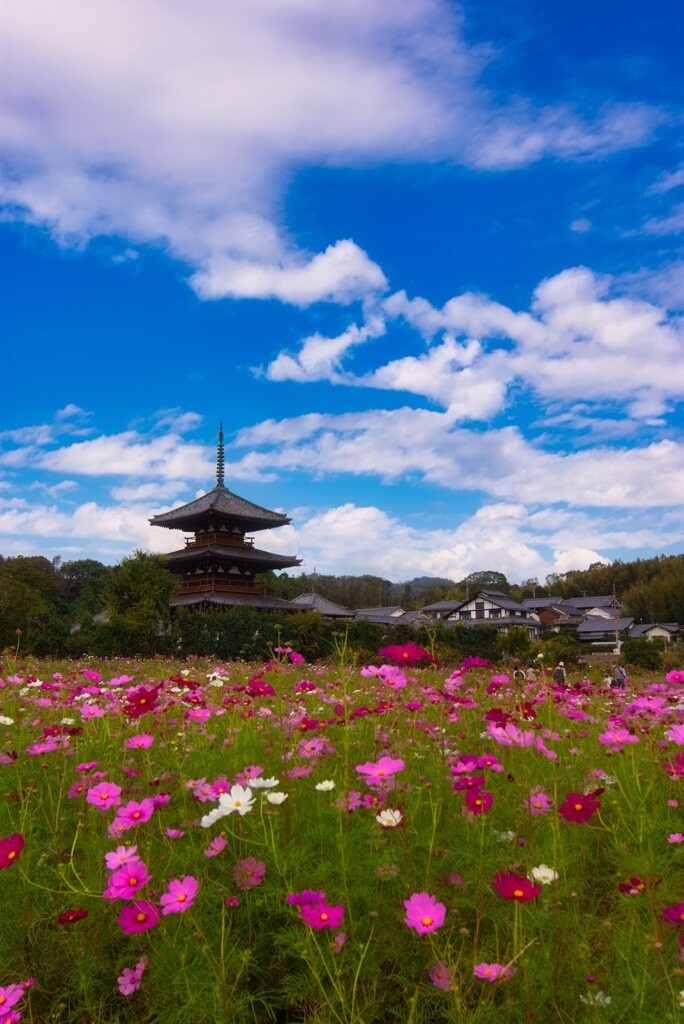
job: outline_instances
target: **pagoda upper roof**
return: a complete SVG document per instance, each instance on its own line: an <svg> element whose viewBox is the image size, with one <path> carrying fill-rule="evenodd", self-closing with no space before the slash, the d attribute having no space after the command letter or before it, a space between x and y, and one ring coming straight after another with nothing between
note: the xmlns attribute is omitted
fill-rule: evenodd
<svg viewBox="0 0 684 1024"><path fill-rule="evenodd" d="M285 568L299 565L302 561L295 556L283 555L250 547L238 547L218 545L205 546L192 544L185 548L166 555L167 561L174 564L184 562L191 563L213 558L229 563L253 565L260 570L268 568Z"/></svg>
<svg viewBox="0 0 684 1024"><path fill-rule="evenodd" d="M153 516L149 521L153 525L175 529L194 530L212 519L232 521L247 530L254 531L287 525L292 521L284 514L267 509L237 495L224 486L217 485L211 491L188 503L170 511Z"/></svg>

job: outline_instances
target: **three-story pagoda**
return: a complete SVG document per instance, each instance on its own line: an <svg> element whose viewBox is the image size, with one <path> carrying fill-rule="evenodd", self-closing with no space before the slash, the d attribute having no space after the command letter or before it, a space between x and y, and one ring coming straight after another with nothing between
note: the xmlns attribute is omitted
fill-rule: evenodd
<svg viewBox="0 0 684 1024"><path fill-rule="evenodd" d="M245 534L287 525L292 521L284 514L266 509L231 492L224 484L224 439L221 423L218 436L216 485L211 491L180 507L154 516L149 520L152 525L194 533L194 537L186 539L185 547L168 555L168 568L181 578L171 600L171 607L187 605L251 605L256 607L298 610L290 602L269 596L265 587L254 582L257 574L274 569L283 569L300 565L301 559L255 548L253 538Z"/></svg>

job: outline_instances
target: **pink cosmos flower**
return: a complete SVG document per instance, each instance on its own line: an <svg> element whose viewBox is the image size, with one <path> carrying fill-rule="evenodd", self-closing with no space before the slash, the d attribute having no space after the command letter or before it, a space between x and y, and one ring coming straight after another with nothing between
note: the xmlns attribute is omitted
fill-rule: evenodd
<svg viewBox="0 0 684 1024"><path fill-rule="evenodd" d="M139 802L132 800L117 809L116 823L122 823L126 830L130 829L149 820L155 812L155 802L153 798L145 798Z"/></svg>
<svg viewBox="0 0 684 1024"><path fill-rule="evenodd" d="M332 906L324 902L315 905L307 904L303 904L300 908L300 914L307 925L317 930L325 928L338 928L342 923L344 915L344 908L342 905Z"/></svg>
<svg viewBox="0 0 684 1024"><path fill-rule="evenodd" d="M448 991L452 989L454 982L453 974L443 961L439 961L431 967L428 972L429 977L433 985L441 990Z"/></svg>
<svg viewBox="0 0 684 1024"><path fill-rule="evenodd" d="M162 907L162 915L167 915L171 913L183 913L191 908L198 889L198 881L192 876L186 876L181 880L175 879L169 882L167 893L163 894L160 899Z"/></svg>
<svg viewBox="0 0 684 1024"><path fill-rule="evenodd" d="M235 897L230 897L225 900L226 907L231 908L235 908L239 906L239 898Z"/></svg>
<svg viewBox="0 0 684 1024"><path fill-rule="evenodd" d="M102 893L105 898L113 900L133 898L136 892L143 887L150 881L152 876L148 874L146 865L140 860L130 860L110 876L108 888Z"/></svg>
<svg viewBox="0 0 684 1024"><path fill-rule="evenodd" d="M145 901L136 901L123 907L117 921L124 934L132 934L151 929L158 924L160 917L159 911L155 904Z"/></svg>
<svg viewBox="0 0 684 1024"><path fill-rule="evenodd" d="M673 844L679 844L684 843L684 834L680 833L673 833L668 836L668 843Z"/></svg>
<svg viewBox="0 0 684 1024"><path fill-rule="evenodd" d="M473 973L475 977L494 983L496 981L509 979L516 972L513 968L496 963L480 963L474 967Z"/></svg>
<svg viewBox="0 0 684 1024"><path fill-rule="evenodd" d="M116 871L126 863L134 860L138 860L137 853L137 845L128 848L120 844L114 852L107 852L105 855L106 868L110 871Z"/></svg>
<svg viewBox="0 0 684 1024"><path fill-rule="evenodd" d="M127 996L132 994L138 990L144 972L148 964L148 958L143 956L134 969L125 968L117 980L120 993Z"/></svg>
<svg viewBox="0 0 684 1024"><path fill-rule="evenodd" d="M377 673L378 680L389 687L395 689L401 689L405 687L407 683L406 676L399 669L391 667L387 665L382 665Z"/></svg>
<svg viewBox="0 0 684 1024"><path fill-rule="evenodd" d="M667 738L679 745L684 745L684 724L672 725L666 732L665 734Z"/></svg>
<svg viewBox="0 0 684 1024"><path fill-rule="evenodd" d="M388 757L381 757L377 763L367 762L355 768L356 772L364 776L367 784L372 785L376 785L385 781L394 774L404 769L405 765L403 759L396 759Z"/></svg>
<svg viewBox="0 0 684 1024"><path fill-rule="evenodd" d="M88 791L86 798L87 802L95 806L106 809L121 803L120 795L122 791L120 787L115 784L108 782L103 782L95 786L91 787Z"/></svg>
<svg viewBox="0 0 684 1024"><path fill-rule="evenodd" d="M674 670L669 672L666 676L666 682L672 685L684 685L684 671Z"/></svg>
<svg viewBox="0 0 684 1024"><path fill-rule="evenodd" d="M266 870L266 865L252 857L248 857L236 863L233 868L233 877L239 889L246 891L261 884Z"/></svg>
<svg viewBox="0 0 684 1024"><path fill-rule="evenodd" d="M171 828L165 828L165 834L168 838L173 839L177 839L182 838L185 834L184 830L180 830Z"/></svg>
<svg viewBox="0 0 684 1024"><path fill-rule="evenodd" d="M209 847L203 851L204 856L209 858L216 856L225 848L227 841L223 836L219 835L212 840L209 844Z"/></svg>
<svg viewBox="0 0 684 1024"><path fill-rule="evenodd" d="M430 895L426 892L412 894L409 900L404 900L404 906L406 910L406 915L404 922L407 926L416 930L419 935L433 932L443 925L446 917L446 909L445 905L437 901L436 897Z"/></svg>
<svg viewBox="0 0 684 1024"><path fill-rule="evenodd" d="M24 992L24 986L20 984L11 984L5 987L0 987L0 1011L4 1012L18 1003L23 996Z"/></svg>
<svg viewBox="0 0 684 1024"><path fill-rule="evenodd" d="M124 747L128 749L149 749L154 743L154 738L151 734L141 734L129 737L124 743Z"/></svg>
<svg viewBox="0 0 684 1024"><path fill-rule="evenodd" d="M545 793L541 787L535 787L530 790L529 798L523 802L523 806L529 813L533 817L548 813L551 811L555 804L554 800Z"/></svg>
<svg viewBox="0 0 684 1024"><path fill-rule="evenodd" d="M345 944L346 940L346 932L341 931L334 937L333 942L333 953L336 955L340 953Z"/></svg>

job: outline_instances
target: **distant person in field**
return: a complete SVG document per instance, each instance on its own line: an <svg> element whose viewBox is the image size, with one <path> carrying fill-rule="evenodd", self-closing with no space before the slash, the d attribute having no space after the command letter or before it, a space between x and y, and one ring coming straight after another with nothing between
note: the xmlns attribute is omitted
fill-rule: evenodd
<svg viewBox="0 0 684 1024"><path fill-rule="evenodd" d="M536 669L534 665L530 665L527 669L525 673L525 678L527 683L533 683L537 681Z"/></svg>
<svg viewBox="0 0 684 1024"><path fill-rule="evenodd" d="M565 688L567 685L567 673L563 661L559 661L553 671L552 678L555 685Z"/></svg>
<svg viewBox="0 0 684 1024"><path fill-rule="evenodd" d="M601 684L605 687L613 687L613 676L608 672L607 672Z"/></svg>
<svg viewBox="0 0 684 1024"><path fill-rule="evenodd" d="M513 673L513 680L517 683L523 683L525 680L525 674L520 667L516 667Z"/></svg>
<svg viewBox="0 0 684 1024"><path fill-rule="evenodd" d="M627 676L627 672L623 665L618 664L614 667L613 671L611 687L613 688L624 689Z"/></svg>

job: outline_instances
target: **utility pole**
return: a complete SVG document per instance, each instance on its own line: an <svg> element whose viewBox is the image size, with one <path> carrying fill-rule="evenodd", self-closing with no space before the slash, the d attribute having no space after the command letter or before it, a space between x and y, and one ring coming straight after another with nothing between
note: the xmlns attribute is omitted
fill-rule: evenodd
<svg viewBox="0 0 684 1024"><path fill-rule="evenodd" d="M613 609L615 641L615 653L619 654L620 650L619 631L618 627L619 617L619 605L616 593L615 584L613 584L613 588L611 604L611 608Z"/></svg>

